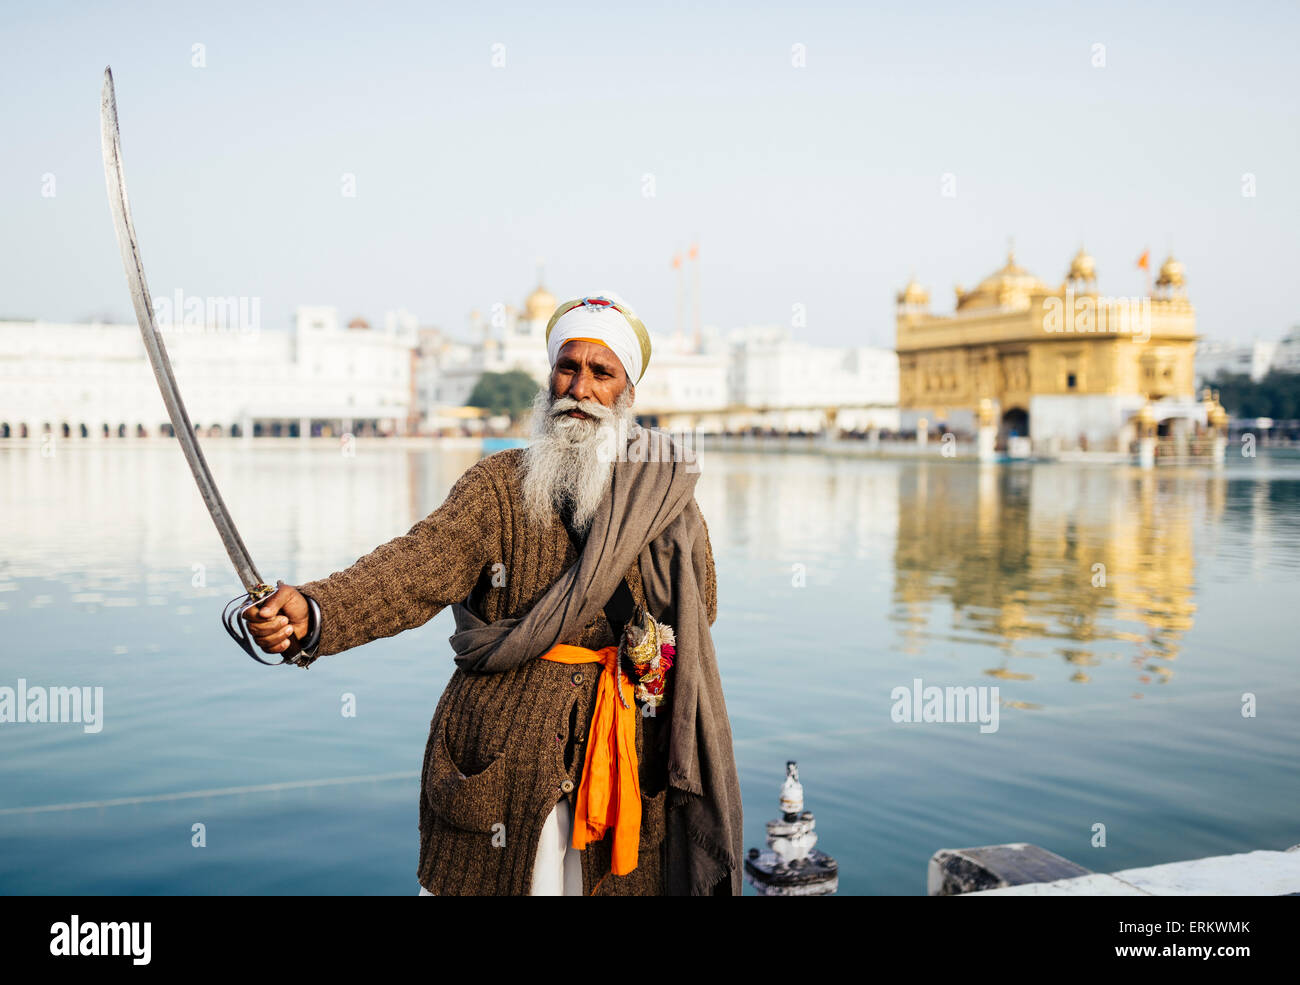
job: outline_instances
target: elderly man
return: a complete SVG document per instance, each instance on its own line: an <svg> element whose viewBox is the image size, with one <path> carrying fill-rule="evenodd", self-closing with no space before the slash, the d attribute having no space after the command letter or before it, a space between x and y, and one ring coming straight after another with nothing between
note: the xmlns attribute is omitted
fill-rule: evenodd
<svg viewBox="0 0 1300 985"><path fill-rule="evenodd" d="M457 629L451 640L457 666L433 716L423 764L418 875L422 895L741 895L742 813L732 741L710 630L716 615L716 575L707 528L693 494L699 470L693 455L664 432L637 426L630 409L650 356L650 338L634 311L609 292L560 304L546 329L551 376L536 398L531 445L486 456L461 476L442 505L410 530L334 575L296 587L284 585L248 618L251 633L266 653L284 652L291 634L302 645L301 664L421 625L450 604Z"/></svg>

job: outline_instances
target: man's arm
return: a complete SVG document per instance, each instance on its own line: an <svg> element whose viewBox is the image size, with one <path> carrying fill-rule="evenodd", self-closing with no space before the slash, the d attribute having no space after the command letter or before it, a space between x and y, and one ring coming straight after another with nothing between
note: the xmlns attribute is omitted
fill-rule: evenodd
<svg viewBox="0 0 1300 985"><path fill-rule="evenodd" d="M297 591L320 607L319 643L312 657L329 655L422 625L447 605L464 600L474 588L482 569L500 543L501 509L496 485L480 462L463 473L439 508L412 527L408 533L383 544L345 570L299 586Z"/></svg>

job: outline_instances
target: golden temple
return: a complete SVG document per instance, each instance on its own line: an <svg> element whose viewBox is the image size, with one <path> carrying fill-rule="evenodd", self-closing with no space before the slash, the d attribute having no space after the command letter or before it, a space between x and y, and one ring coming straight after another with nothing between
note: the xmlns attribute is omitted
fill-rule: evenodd
<svg viewBox="0 0 1300 985"><path fill-rule="evenodd" d="M1127 451L1136 434L1138 411L1149 402L1162 434L1180 435L1205 422L1205 405L1194 398L1195 313L1187 298L1183 266L1171 256L1162 266L1152 288L1135 298L1099 294L1095 260L1080 248L1058 287L1049 286L1017 263L1011 252L1005 264L969 291L957 286L952 314L932 313L929 292L914 279L897 295L896 344L900 366L901 428L973 433L979 421L981 405L998 422L1000 443L1011 437L1030 437L1035 453L1068 450Z"/></svg>

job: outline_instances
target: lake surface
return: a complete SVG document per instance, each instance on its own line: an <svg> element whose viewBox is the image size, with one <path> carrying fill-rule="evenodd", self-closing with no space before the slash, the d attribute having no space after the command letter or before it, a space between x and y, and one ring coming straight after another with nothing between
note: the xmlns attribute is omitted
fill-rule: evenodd
<svg viewBox="0 0 1300 985"><path fill-rule="evenodd" d="M1300 461L1233 459L1225 470L1067 465L986 466L942 461L896 462L789 454L705 453L698 493L716 556L721 611L714 629L744 797L746 846L762 847L788 759L797 759L822 849L840 861L841 894L924 894L927 858L938 848L1032 841L1099 872L1252 849L1284 849L1300 841L1300 676ZM61 444L48 457L37 447L0 446L0 685L103 687L102 731L75 724L0 723L0 893L416 894L418 776L432 711L453 669L448 611L419 629L320 660L310 671L258 666L228 640L218 622L223 603L242 592L175 444L151 443ZM299 583L344 567L431 512L479 452L360 444L351 458L334 448L207 442L204 450L264 577ZM893 691L922 686L998 688L996 731L968 722L895 722ZM341 715L345 695L355 698L356 717ZM199 824L207 847L192 846Z"/></svg>

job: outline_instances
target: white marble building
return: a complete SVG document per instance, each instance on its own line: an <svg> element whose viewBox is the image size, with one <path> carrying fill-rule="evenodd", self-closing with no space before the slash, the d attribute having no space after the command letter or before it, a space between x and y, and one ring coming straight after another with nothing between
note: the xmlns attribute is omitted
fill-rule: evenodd
<svg viewBox="0 0 1300 985"><path fill-rule="evenodd" d="M299 307L292 330L276 332L243 322L218 329L183 323L161 329L192 423L205 435L279 436L440 433L482 428L481 413L464 405L483 373L524 370L541 387L549 374L544 329L558 301L541 286L518 309L502 304L471 316L472 341L458 340L437 329L421 328L407 311L390 312L377 329L357 317L344 327L332 307ZM651 331L654 353L636 396L636 415L647 424L712 433L756 428L796 431L898 429L898 361L893 351L867 347L825 348L792 341L784 328L742 328L725 339L710 325L697 338ZM0 321L0 438L135 438L170 434L170 426L135 324L65 324Z"/></svg>
<svg viewBox="0 0 1300 985"><path fill-rule="evenodd" d="M897 430L899 426L899 362L894 350L871 347L820 347L791 339L788 329L782 326L758 326L735 330L730 336L729 383L732 429L755 427L787 431L819 432L830 423L842 430L867 432L874 429Z"/></svg>
<svg viewBox="0 0 1300 985"><path fill-rule="evenodd" d="M432 351L422 355L419 411L426 429L440 431L460 426L465 419L464 407L482 374L522 370L532 377L540 387L550 373L545 342L545 328L557 304L556 298L539 286L526 300L522 311L503 303L494 304L485 318L479 310L472 313L470 329L474 341L464 342L441 335Z"/></svg>
<svg viewBox="0 0 1300 985"><path fill-rule="evenodd" d="M159 326L192 423L203 433L216 435L399 434L410 430L413 399L416 328L409 312L390 312L383 328L372 328L360 318L341 328L334 308L301 307L290 331L232 328L215 330L196 325ZM0 437L133 438L170 433L170 425L137 327L133 324L70 324L0 321Z"/></svg>
<svg viewBox="0 0 1300 985"><path fill-rule="evenodd" d="M1291 328L1276 345L1271 362L1271 367L1279 372L1292 373L1300 373L1300 325Z"/></svg>
<svg viewBox="0 0 1300 985"><path fill-rule="evenodd" d="M1263 379L1273 365L1279 346L1278 342L1258 341L1242 344L1210 339L1205 339L1197 343L1195 355L1195 377L1198 390L1222 374L1246 375L1256 382Z"/></svg>

